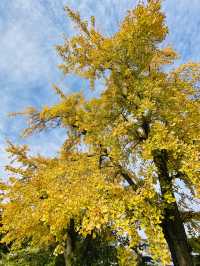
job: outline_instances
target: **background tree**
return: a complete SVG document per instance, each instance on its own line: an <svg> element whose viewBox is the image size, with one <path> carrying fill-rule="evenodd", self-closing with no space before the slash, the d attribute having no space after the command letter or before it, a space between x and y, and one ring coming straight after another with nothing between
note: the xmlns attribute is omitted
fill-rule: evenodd
<svg viewBox="0 0 200 266"><path fill-rule="evenodd" d="M17 163L7 167L14 174L6 188L6 196L8 200L4 203L3 222L4 241L17 247L29 238L33 246L55 244L55 253L63 253L66 265L77 265L76 244L77 235L86 239L104 233L109 227L107 240L116 245L119 265L138 265L138 248L142 243L145 235L148 248L146 252L158 263L166 266L170 260L170 252L174 265L188 266L193 265L191 253L184 226L184 218L191 212L188 200L199 198L199 174L200 164L199 160L200 144L199 134L200 126L199 120L200 114L199 91L200 67L199 63L189 63L167 71L165 65L173 63L177 56L171 47L160 47L168 32L164 15L161 11L161 2L157 0L149 0L147 4L140 3L134 10L130 10L121 24L118 32L110 37L104 36L95 28L95 20L92 16L90 23L82 20L79 14L66 7L67 13L79 28L81 32L57 47L58 52L64 60L60 67L66 74L74 74L89 80L91 88L95 89L95 82L101 79L104 83L104 90L95 98L89 99L81 93L65 95L59 88L55 88L60 98L60 102L50 107L44 107L40 112L31 107L23 113L28 116L29 125L24 135L54 127L63 127L67 129L67 135L58 155L54 158L34 157L27 154L27 148L10 144L8 150ZM122 246L116 244L121 237L126 239Z"/></svg>
<svg viewBox="0 0 200 266"><path fill-rule="evenodd" d="M9 253L3 254L3 255L0 261L0 265L3 266L53 266L64 266L64 260L62 255L56 257L54 256L52 251L48 249L31 248L27 247L26 248L22 248L18 250L7 252Z"/></svg>

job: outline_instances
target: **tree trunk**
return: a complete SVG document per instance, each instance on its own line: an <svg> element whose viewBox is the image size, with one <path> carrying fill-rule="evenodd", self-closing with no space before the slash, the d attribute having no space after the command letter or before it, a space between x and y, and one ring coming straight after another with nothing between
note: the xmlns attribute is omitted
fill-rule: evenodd
<svg viewBox="0 0 200 266"><path fill-rule="evenodd" d="M65 252L64 250L64 252L65 266L72 266L72 245L71 241L72 243L70 236L67 237Z"/></svg>
<svg viewBox="0 0 200 266"><path fill-rule="evenodd" d="M73 254L74 252L75 244L76 238L75 240L76 235L74 234L76 234L74 228L74 221L72 218L70 221L69 227L67 231L67 237L65 250L64 252L65 266L72 266L73 264L74 258L74 254Z"/></svg>
<svg viewBox="0 0 200 266"><path fill-rule="evenodd" d="M174 266L193 266L191 251L187 241L187 238L183 222L181 218L173 191L172 179L169 175L167 167L167 162L168 158L166 150L156 150L153 155L154 157L154 162L158 170L158 176L160 184L161 192L163 201L165 205L164 213L164 217L161 225L163 230L164 235L169 247L171 254L172 259ZM168 203L164 197L169 191L174 201L172 203Z"/></svg>
<svg viewBox="0 0 200 266"><path fill-rule="evenodd" d="M190 253L191 251L187 241L187 238L182 220L181 219L177 204L175 203L171 204L170 208L166 208L162 225L164 235L169 247L171 254L172 259L175 266L193 266L192 257Z"/></svg>

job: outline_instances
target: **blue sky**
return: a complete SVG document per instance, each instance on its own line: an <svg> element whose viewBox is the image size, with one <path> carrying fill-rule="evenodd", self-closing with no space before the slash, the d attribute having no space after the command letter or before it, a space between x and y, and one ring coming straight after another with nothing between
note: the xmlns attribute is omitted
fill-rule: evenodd
<svg viewBox="0 0 200 266"><path fill-rule="evenodd" d="M53 47L57 44L62 43L63 32L69 36L73 34L75 30L67 18L63 8L66 4L75 9L80 11L81 15L86 18L92 15L96 16L97 24L100 29L108 34L112 34L117 28L122 18L126 13L127 9L131 8L136 4L137 0L37 0L0 0L0 89L1 108L0 117L0 172L3 173L3 167L8 160L5 151L5 139L8 138L17 143L27 143L31 145L34 153L38 152L49 155L55 153L62 141L64 132L61 130L38 135L25 140L20 139L19 134L24 125L25 120L21 118L12 119L7 116L9 112L24 110L23 109L28 106L34 106L39 107L45 104L49 104L54 103L57 99L51 88L51 84L55 83L59 85L67 92L85 88L87 93L87 83L71 77L67 78L60 73L57 67L59 60ZM172 45L182 57L177 63L186 62L189 60L200 61L200 0L165 0L163 4L163 8L166 14L166 18L170 33L165 43Z"/></svg>

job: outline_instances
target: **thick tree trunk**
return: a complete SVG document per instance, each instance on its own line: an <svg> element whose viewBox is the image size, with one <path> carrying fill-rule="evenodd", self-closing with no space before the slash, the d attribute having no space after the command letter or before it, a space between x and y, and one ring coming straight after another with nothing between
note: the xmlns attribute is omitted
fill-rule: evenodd
<svg viewBox="0 0 200 266"><path fill-rule="evenodd" d="M193 265L192 258L190 251L191 251L188 244L186 235L183 223L181 219L179 211L176 202L172 204L171 204L170 208L166 208L162 225L164 235L169 247L174 265L177 266L191 266Z"/></svg>
<svg viewBox="0 0 200 266"><path fill-rule="evenodd" d="M167 167L167 150L156 150L154 153L154 162L158 170L158 176L160 184L161 192L163 197L163 201L165 205L164 216L161 227L162 225L164 235L169 247L174 266L193 266L192 257L190 253L191 251L187 241L187 238L183 222L181 218L173 191L172 183L172 179L169 175ZM174 201L171 203L167 203L164 197L169 190Z"/></svg>

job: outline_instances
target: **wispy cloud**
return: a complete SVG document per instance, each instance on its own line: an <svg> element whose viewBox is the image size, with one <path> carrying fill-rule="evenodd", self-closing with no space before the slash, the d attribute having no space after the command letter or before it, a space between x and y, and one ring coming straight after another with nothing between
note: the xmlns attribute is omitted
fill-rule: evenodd
<svg viewBox="0 0 200 266"><path fill-rule="evenodd" d="M169 26L170 33L167 39L168 42L173 45L181 56L181 62L185 62L189 60L200 61L200 15L199 17L200 9L200 0L165 0L163 6L166 12L167 18L166 16L168 26Z"/></svg>

